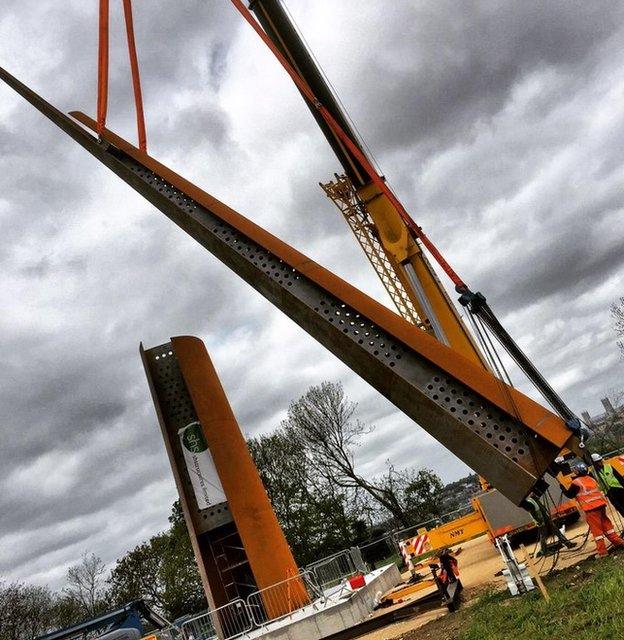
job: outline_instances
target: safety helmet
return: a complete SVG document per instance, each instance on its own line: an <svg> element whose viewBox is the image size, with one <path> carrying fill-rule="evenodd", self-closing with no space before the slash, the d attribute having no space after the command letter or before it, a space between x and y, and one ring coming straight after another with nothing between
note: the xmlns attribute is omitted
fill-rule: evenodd
<svg viewBox="0 0 624 640"><path fill-rule="evenodd" d="M603 460L603 458L600 454L596 453L592 453L591 456L592 463L593 462L599 462Z"/></svg>
<svg viewBox="0 0 624 640"><path fill-rule="evenodd" d="M587 465L583 462L582 462L575 465L574 470L575 474L580 476L584 476L588 474L588 469Z"/></svg>

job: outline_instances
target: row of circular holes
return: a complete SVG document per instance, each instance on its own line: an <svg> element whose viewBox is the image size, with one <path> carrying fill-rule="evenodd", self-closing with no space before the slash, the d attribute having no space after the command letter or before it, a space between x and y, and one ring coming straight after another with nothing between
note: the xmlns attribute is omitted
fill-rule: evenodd
<svg viewBox="0 0 624 640"><path fill-rule="evenodd" d="M333 301L329 302L325 300L320 300L320 306L313 308L318 313L323 312L324 315L328 316L328 322L333 323L335 318L332 316L339 316L338 325L343 325L348 322L349 326L342 329L343 333L348 334L351 330L355 336L359 336L362 329L364 337L357 339L358 344L363 345L365 341L363 338L370 338L372 334L375 339L381 339L381 333L373 333L375 329L374 325L361 321L361 315L357 312L349 308L346 304ZM389 344L390 350L382 354L387 358L393 357L399 361L402 357L400 353L391 354L390 351L396 351L398 349L394 344ZM368 340L368 347L376 347L376 341L372 340ZM385 342L380 342L378 346L382 349L386 348ZM379 349L374 349L372 353L376 356L380 355ZM340 307L332 313L330 307L335 307ZM345 320L340 318L343 314L345 318L354 318L351 320ZM396 363L391 361L388 366L394 367ZM358 325L359 329L354 328Z"/></svg>
<svg viewBox="0 0 624 640"><path fill-rule="evenodd" d="M261 258L257 258L256 253L262 254L262 248L246 245L235 237L235 231L230 238L231 231L226 228L225 233L221 233L218 228L212 230L221 236L224 241L230 245L230 239L239 252L247 251L248 255L247 258L256 266L260 268L269 276L275 279L280 285L285 284L292 287L293 280L288 278L284 278L283 274L290 276L297 280L300 278L295 269L286 264L283 260L272 257L269 253ZM224 227L221 223L219 226Z"/></svg>
<svg viewBox="0 0 624 640"><path fill-rule="evenodd" d="M208 513L203 513L202 516L204 520L207 520L210 515L211 518L215 516L215 512L216 510L216 514L220 514L229 510L226 502L223 506L224 507L217 508L215 511L214 509ZM202 510L197 509L200 513Z"/></svg>
<svg viewBox="0 0 624 640"><path fill-rule="evenodd" d="M474 410L471 415L475 417L481 417L480 410ZM464 401L460 396L455 399L456 404L462 405ZM475 425L475 421L469 417L466 421L469 426ZM451 403L451 397L447 395L441 403ZM461 412L463 416L468 416L471 412L464 408ZM492 425L493 431L499 431L501 427L495 423ZM508 438L500 433L498 441L503 442ZM484 429L487 428L487 422L481 421L479 426ZM458 392L454 389L450 388L448 393L455 396ZM510 439L513 444L518 444L518 438L514 436ZM443 386L439 386L437 391L444 393L447 389ZM472 400L468 400L468 407L474 407L476 403ZM511 452L513 448L507 444L505 447L505 452ZM518 450L518 455L524 455L525 451L521 446ZM488 440L494 437L492 433L487 432L485 435ZM434 385L430 383L427 387L429 391L434 391ZM457 412L457 407L449 407L450 412L453 413ZM437 401L439 397L438 393L433 393L432 398ZM469 392L465 390L461 392L464 397L469 396ZM495 419L491 414L487 414L486 419L490 420ZM513 431L508 425L505 430L508 434ZM477 428L473 429L477 435L481 435L481 431ZM433 380L440 383L440 378L436 376ZM492 443L495 448L499 448L499 443ZM451 384L450 380L445 380L447 385ZM524 442L526 447L529 442ZM478 409L484 409L480 405ZM513 460L518 461L514 456Z"/></svg>
<svg viewBox="0 0 624 640"><path fill-rule="evenodd" d="M267 268L267 262L260 263L254 259L257 257L253 254L248 257L257 266L261 266L267 275L276 277L276 273L270 273L278 271L296 273L295 269L290 267L280 259L278 265L273 264ZM220 221L212 231L221 235L223 240L227 243L231 240L238 245L239 241L237 238L230 238L230 230L225 227ZM169 195L170 189L167 190L169 198L178 193L174 189L172 194ZM385 352L385 357L389 359L392 355L390 352ZM365 331L365 337L370 337L371 331ZM340 316L341 312L337 309L333 315ZM375 341L368 341L369 346L375 346ZM245 248L240 244L236 249L241 251ZM397 360L402 358L400 354L395 354L394 356ZM359 335L359 330L353 329L354 335ZM247 246L247 251L250 252L255 248ZM345 327L342 331L349 334L349 329ZM360 338L357 343L361 345L365 342ZM373 354L379 356L379 351L374 349ZM329 310L324 308L324 314L328 316ZM340 319L339 324L341 325L346 324L344 320ZM278 279L278 284L284 284L283 279ZM292 281L286 281L287 286L292 286ZM396 345L390 345L391 350L396 350ZM385 349L385 343L381 342L379 346ZM350 316L352 312L346 311L345 316ZM389 366L394 367L396 362L390 362ZM360 322L360 328L365 327L365 323ZM333 323L334 317L329 317L328 320ZM348 322L353 327L356 323L353 321ZM321 300L320 304L325 305L327 301ZM346 304L340 304L341 308L346 308ZM375 338L379 339L380 335L375 333ZM332 302L331 307L336 306L336 302ZM295 279L299 279L299 275L295 275ZM355 313L353 314L359 318L359 314ZM372 324L369 329L374 330ZM318 306L315 311L319 312ZM163 191L160 187L158 190Z"/></svg>
<svg viewBox="0 0 624 640"><path fill-rule="evenodd" d="M183 401L178 401L177 406L173 405L171 413L171 417L178 417L181 412L187 413L192 418L194 412L187 402ZM160 377L165 379L171 377L171 372L163 373L163 368L165 368L165 372L170 366L168 362L166 365L160 365L159 369ZM186 464L183 455L180 451L177 451L176 457L177 457L179 466ZM186 483L189 493L193 492L192 482L187 474ZM156 360L170 356L174 355L171 351L155 357ZM170 385L167 385L167 391L166 396L170 398L172 390ZM186 405L180 408L179 404ZM196 510L199 512L202 510L198 509ZM204 519L207 517L205 514Z"/></svg>
<svg viewBox="0 0 624 640"><path fill-rule="evenodd" d="M166 383L165 399L169 401L168 412L173 419L177 419L181 416L187 415L190 420L194 417L194 411L189 405L189 400L182 400L175 402L171 401L174 394L179 395L181 388L178 382L175 382L173 386L165 381L173 377L173 372L171 372L169 362L165 363L159 363L159 378ZM173 351L168 352L155 356L155 360L160 360L167 357L173 357Z"/></svg>
<svg viewBox="0 0 624 640"><path fill-rule="evenodd" d="M197 208L195 201L186 197L183 193L178 191L171 185L152 172L148 174L138 167L134 170L142 177L152 178L153 181L162 184L156 189L160 192L164 191L169 199L177 198L182 206L187 206L188 211L191 212ZM223 240L228 243L232 240L234 244L238 245L236 249L242 252L245 248L230 230L226 226L223 222L218 222L213 232L221 235ZM277 277L270 271L282 271L296 273L296 270L289 267L280 259L279 265L271 265L267 271L267 262L262 263L262 267L269 276ZM253 261L256 266L259 266L254 254L248 257ZM261 251L262 250L247 246L246 249L248 253L255 250ZM292 287L292 281L287 281L286 284ZM284 284L283 280L278 280L279 284ZM297 274L294 279L300 279ZM230 237L230 233L232 233L232 238Z"/></svg>
<svg viewBox="0 0 624 640"><path fill-rule="evenodd" d="M180 394L184 389L178 381L173 384L166 384L165 400L168 401L167 408L167 412L173 420L183 418L183 421L192 421L195 417L195 412L188 396L185 398L180 398ZM161 376L166 379L171 376Z"/></svg>
<svg viewBox="0 0 624 640"><path fill-rule="evenodd" d="M159 359L173 356L173 351L169 351L156 356L155 355L155 360L161 360ZM206 513L202 514L203 519L207 520L209 516L214 517L215 513L215 509L209 512L211 513ZM221 514L222 511L227 511L227 504L223 504L223 508L216 509L216 514ZM167 394L168 396L172 395L173 391L170 385L168 385L167 390ZM166 378L171 377L172 373L166 373L161 377ZM187 482L188 487L192 489L192 483L189 478ZM180 460L183 460L183 456L178 456ZM189 411L189 409L185 407L185 411ZM202 510L198 508L198 512L201 512ZM179 387L177 384L174 386ZM162 369L161 372L162 375Z"/></svg>
<svg viewBox="0 0 624 640"><path fill-rule="evenodd" d="M158 192L163 193L170 199L176 198L178 201L178 206L185 207L190 214L197 209L197 203L192 199L188 197L183 193L175 189L176 188L153 172L144 169L138 165L133 165L131 169L149 184L155 183L160 186L155 187Z"/></svg>

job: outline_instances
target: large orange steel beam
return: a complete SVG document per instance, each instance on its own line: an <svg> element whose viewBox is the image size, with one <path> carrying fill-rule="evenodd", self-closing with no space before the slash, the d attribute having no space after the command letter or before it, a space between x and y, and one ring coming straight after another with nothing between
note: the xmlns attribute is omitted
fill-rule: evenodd
<svg viewBox="0 0 624 640"><path fill-rule="evenodd" d="M517 505L531 492L563 446L576 447L576 441L559 417L412 325L405 320L110 131L104 131L104 145L6 72L0 72L1 77L109 168L372 385L434 437ZM95 131L95 121L75 112L73 117Z"/></svg>

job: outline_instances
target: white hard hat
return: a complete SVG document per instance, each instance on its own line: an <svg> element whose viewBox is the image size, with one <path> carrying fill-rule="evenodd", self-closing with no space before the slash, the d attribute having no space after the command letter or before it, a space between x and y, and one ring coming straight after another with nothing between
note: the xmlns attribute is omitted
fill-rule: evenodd
<svg viewBox="0 0 624 640"><path fill-rule="evenodd" d="M597 453L593 453L592 455L591 453L591 458L592 462L598 462L603 460L602 456L601 455Z"/></svg>

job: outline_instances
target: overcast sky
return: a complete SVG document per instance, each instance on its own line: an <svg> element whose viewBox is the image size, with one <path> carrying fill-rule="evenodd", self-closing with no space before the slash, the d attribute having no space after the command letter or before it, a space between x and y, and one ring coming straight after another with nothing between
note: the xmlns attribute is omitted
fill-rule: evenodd
<svg viewBox="0 0 624 640"><path fill-rule="evenodd" d="M321 380L342 381L351 399L360 403L360 418L378 426L357 454L361 472L373 475L391 463L433 467L447 482L467 473L467 468L168 220L3 84L0 88L0 252L2 382L0 388L0 576L59 587L66 569L88 549L108 563L164 527L176 492L138 354L140 340L150 347L183 333L204 338L244 432L251 436L278 426L290 401ZM624 291L624 167L624 1L513 1L290 0L286 3L384 171L409 210L472 287L483 291L508 328L575 410L599 411L601 396L622 385L622 365L607 309ZM135 3L135 23L143 83L150 153L376 298L390 304L354 238L317 185L341 169L289 79L227 0L145 0ZM96 93L96 1L4 0L0 9L0 64L61 109L94 113ZM135 141L134 117L120 3L112 1L111 69L109 127Z"/></svg>

